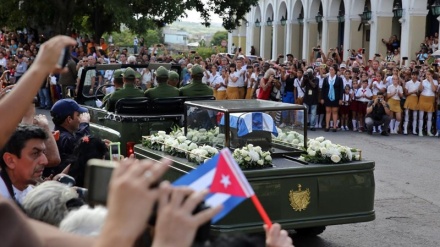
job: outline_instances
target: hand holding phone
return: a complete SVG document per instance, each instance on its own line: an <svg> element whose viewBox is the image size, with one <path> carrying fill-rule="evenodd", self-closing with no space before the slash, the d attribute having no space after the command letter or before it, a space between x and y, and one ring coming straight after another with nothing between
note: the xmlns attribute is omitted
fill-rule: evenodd
<svg viewBox="0 0 440 247"><path fill-rule="evenodd" d="M110 159L116 161L120 160L121 155L120 150L120 142L112 142L109 144L110 158Z"/></svg>

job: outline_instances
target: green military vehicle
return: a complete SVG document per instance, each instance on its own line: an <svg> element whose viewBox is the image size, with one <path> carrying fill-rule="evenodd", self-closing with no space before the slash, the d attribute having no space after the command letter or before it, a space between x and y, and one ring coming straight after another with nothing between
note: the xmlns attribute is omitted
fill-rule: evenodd
<svg viewBox="0 0 440 247"><path fill-rule="evenodd" d="M185 133L196 130L201 136L209 129L217 129L224 139L220 143L212 144L204 138L200 145L211 145L218 149L228 146L232 150L251 144L257 145L266 151L270 151L272 161L270 167L243 171L272 221L280 223L285 229L294 230L299 234L314 235L322 233L326 226L371 221L375 219L374 202L375 189L374 172L375 162L362 160L335 164L317 164L304 162L300 157L307 148L307 128L299 129L298 132L302 132L303 144L291 146L273 139L274 128L269 116L274 117L284 111L300 112L306 109L302 106L271 101L251 100L232 100L218 101L199 98L191 99L179 97L161 101L151 101L147 99L131 99L116 107L116 112L111 113L93 106L93 102L103 96L98 93L94 96L82 96L82 103L88 108L92 117L91 130L95 135L125 144L127 148L125 154L135 153L136 158L160 160L163 156L173 160L173 164L164 178L173 181L196 168L198 164L194 160L188 161L189 152L182 156L170 156L166 150L158 150L144 145L149 136L162 131L169 133L174 126L183 127ZM212 233L235 232L262 233L262 221L250 200L246 200L225 217L211 227ZM269 122L260 122L263 115ZM308 114L303 114L305 123ZM258 126L254 130L252 126Z"/></svg>

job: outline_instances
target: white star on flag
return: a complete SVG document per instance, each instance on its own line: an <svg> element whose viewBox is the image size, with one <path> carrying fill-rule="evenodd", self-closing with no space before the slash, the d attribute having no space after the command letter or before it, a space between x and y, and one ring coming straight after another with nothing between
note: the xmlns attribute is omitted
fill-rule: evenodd
<svg viewBox="0 0 440 247"><path fill-rule="evenodd" d="M222 173L222 178L220 183L223 184L226 189L231 183L229 179L229 175L223 175Z"/></svg>

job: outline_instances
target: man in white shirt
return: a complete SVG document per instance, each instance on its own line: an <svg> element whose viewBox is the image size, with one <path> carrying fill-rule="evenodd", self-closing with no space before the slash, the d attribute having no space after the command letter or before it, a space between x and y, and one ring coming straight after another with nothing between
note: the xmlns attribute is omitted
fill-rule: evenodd
<svg viewBox="0 0 440 247"><path fill-rule="evenodd" d="M19 125L12 136L0 152L1 157L0 162L0 167L2 168L0 180L0 195L6 198L14 200L20 204L21 204L27 193L33 189L32 185L34 185L40 181L44 168L49 163L45 154L46 150L45 141L48 137L45 131L40 127L32 125Z"/></svg>
<svg viewBox="0 0 440 247"><path fill-rule="evenodd" d="M2 52L0 52L0 66L1 66L6 69L7 65L7 60L4 56L4 53Z"/></svg>

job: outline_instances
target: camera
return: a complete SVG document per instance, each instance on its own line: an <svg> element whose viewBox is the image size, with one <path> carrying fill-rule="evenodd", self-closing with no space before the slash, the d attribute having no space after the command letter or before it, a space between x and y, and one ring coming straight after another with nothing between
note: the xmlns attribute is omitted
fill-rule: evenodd
<svg viewBox="0 0 440 247"><path fill-rule="evenodd" d="M378 98L378 102L381 103L382 101L382 99L380 98Z"/></svg>
<svg viewBox="0 0 440 247"><path fill-rule="evenodd" d="M313 51L317 52L320 51L320 48L313 48Z"/></svg>
<svg viewBox="0 0 440 247"><path fill-rule="evenodd" d="M70 187L73 187L76 183L75 179L72 177L66 174L64 174L62 175L57 180L57 181ZM80 187L76 187L75 189L78 194L78 198L80 198L84 200L86 200L88 195L88 189Z"/></svg>
<svg viewBox="0 0 440 247"><path fill-rule="evenodd" d="M57 67L59 68L63 68L65 67L67 63L70 58L70 51L69 47L65 47L61 52L60 56L57 63Z"/></svg>

